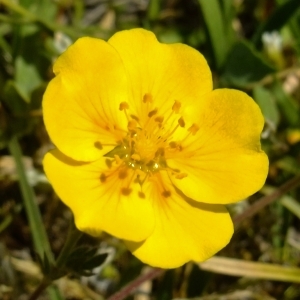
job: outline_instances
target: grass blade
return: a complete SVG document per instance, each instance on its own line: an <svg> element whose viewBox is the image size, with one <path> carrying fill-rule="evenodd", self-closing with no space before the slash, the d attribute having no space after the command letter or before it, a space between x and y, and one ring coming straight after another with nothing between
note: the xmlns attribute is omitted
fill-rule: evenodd
<svg viewBox="0 0 300 300"><path fill-rule="evenodd" d="M33 190L31 186L29 185L22 160L22 153L17 137L13 137L9 142L8 147L10 152L14 158L19 179L20 186L24 204L33 239L34 246L36 251L40 257L44 257L44 254L46 254L49 260L53 262L54 260L53 256L48 239L43 223L39 209L35 201L35 195ZM48 292L52 300L58 300L62 299L56 287L51 285L48 289Z"/></svg>
<svg viewBox="0 0 300 300"><path fill-rule="evenodd" d="M223 64L227 55L228 49L227 32L219 1L217 0L209 0L211 1L203 0L199 0L199 4L200 4L205 22L208 29L209 34L215 58L217 68L220 68ZM230 24L226 26L229 26Z"/></svg>
<svg viewBox="0 0 300 300"><path fill-rule="evenodd" d="M275 280L279 281L300 283L300 268L290 267L274 264L247 261L222 257L214 257L204 262L199 264L199 267L204 270L221 274L229 275L234 276L240 276L259 279L271 280Z"/></svg>

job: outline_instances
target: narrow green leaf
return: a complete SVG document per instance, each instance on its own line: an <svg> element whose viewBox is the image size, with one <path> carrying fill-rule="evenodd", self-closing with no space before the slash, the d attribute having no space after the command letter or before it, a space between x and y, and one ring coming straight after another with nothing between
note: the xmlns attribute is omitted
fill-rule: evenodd
<svg viewBox="0 0 300 300"><path fill-rule="evenodd" d="M253 42L256 47L260 47L262 34L265 32L270 32L281 29L291 18L300 7L299 2L299 0L290 0L285 3L277 7L270 17L259 27L257 31L253 37Z"/></svg>
<svg viewBox="0 0 300 300"><path fill-rule="evenodd" d="M283 90L282 85L280 82L275 82L271 89L279 106L286 121L290 126L294 126L297 125L300 120L299 109L299 107L295 101Z"/></svg>
<svg viewBox="0 0 300 300"><path fill-rule="evenodd" d="M267 120L269 124L272 124L274 130L275 129L276 129L279 122L279 114L277 105L273 95L270 92L270 91L262 86L256 86L253 91L253 95L255 100L260 107L264 116L265 120Z"/></svg>
<svg viewBox="0 0 300 300"><path fill-rule="evenodd" d="M199 267L204 270L221 274L229 275L234 276L240 276L259 279L271 280L300 283L300 268L290 267L275 264L256 262L246 261L237 259L233 259L224 257L213 257L205 262L199 263Z"/></svg>
<svg viewBox="0 0 300 300"><path fill-rule="evenodd" d="M150 21L156 20L157 19L159 14L161 10L161 1L159 0L150 0L148 6L147 12L147 16Z"/></svg>
<svg viewBox="0 0 300 300"><path fill-rule="evenodd" d="M300 203L293 198L293 197L286 195L285 195L280 198L280 203L291 212L300 219ZM266 195L273 193L276 189L275 187L267 186L266 186L260 191Z"/></svg>
<svg viewBox="0 0 300 300"><path fill-rule="evenodd" d="M32 233L34 245L36 251L40 257L44 257L44 253L47 256L50 262L53 262L54 260L48 239L43 223L39 209L36 203L35 198L34 192L31 186L29 185L22 160L22 152L18 141L16 137L14 137L8 142L8 147L10 152L14 158L16 165L17 171L19 178L19 182L23 198L24 204L25 209L30 227ZM58 300L62 299L56 287L54 286L49 286L47 290L52 300Z"/></svg>
<svg viewBox="0 0 300 300"><path fill-rule="evenodd" d="M209 34L210 39L212 46L217 67L220 68L223 64L227 55L229 47L226 32L226 26L231 26L231 24L226 24L224 21L219 1L217 0L198 0L202 11L203 15Z"/></svg>

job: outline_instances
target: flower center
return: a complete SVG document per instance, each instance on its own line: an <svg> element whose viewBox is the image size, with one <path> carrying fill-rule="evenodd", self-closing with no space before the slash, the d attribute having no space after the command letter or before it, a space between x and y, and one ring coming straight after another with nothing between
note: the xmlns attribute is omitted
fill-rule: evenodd
<svg viewBox="0 0 300 300"><path fill-rule="evenodd" d="M158 108L153 108L152 94L146 93L143 98L142 113L141 118L130 113L129 106L127 102L120 103L119 109L124 112L128 122L127 128L128 130L126 136L118 144L114 149L104 156L113 158L119 167L118 175L119 179L123 179L127 177L127 168L132 169L136 177L136 181L142 186L144 181L148 176L163 170L167 170L178 179L182 179L188 175L179 171L181 170L174 170L168 167L167 163L167 159L172 157L185 148L181 145L188 135L195 135L199 128L195 123L186 130L185 138L180 141L174 141L173 137L175 132L180 128L185 128L186 124L182 116L180 116L181 104L179 101L175 100L173 105L170 109L169 115L163 115L159 113ZM130 187L126 187L127 192ZM162 194L167 197L165 192ZM122 192L125 196L123 189ZM132 182L133 178L130 181Z"/></svg>
<svg viewBox="0 0 300 300"><path fill-rule="evenodd" d="M148 93L144 95L142 102L146 113L146 118L143 118L143 122L136 116L128 114L129 107L128 103L122 102L119 107L122 112L123 110L128 122L128 132L126 137L122 140L121 144L106 156L118 155L129 168L138 169L146 173L159 171L161 169L166 167L165 151L170 147L174 149L175 142L171 142L173 133L180 127L186 126L182 117L178 118L177 122L173 126L168 126L168 122L174 114L179 114L181 103L176 100L169 115L165 121L163 116L159 114L158 109L152 107L152 95Z"/></svg>

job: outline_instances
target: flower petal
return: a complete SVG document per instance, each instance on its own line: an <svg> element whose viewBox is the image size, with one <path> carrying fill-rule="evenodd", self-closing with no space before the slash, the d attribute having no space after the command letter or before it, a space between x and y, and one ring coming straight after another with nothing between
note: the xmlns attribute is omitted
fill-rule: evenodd
<svg viewBox="0 0 300 300"><path fill-rule="evenodd" d="M182 102L183 108L186 103L192 103L208 92L212 91L212 78L210 70L204 57L199 52L192 48L183 44L162 44L158 42L155 36L152 32L141 29L134 29L126 31L122 31L114 35L109 39L108 43L114 47L120 55L126 70L130 87L131 99L129 104L133 114L146 121L149 108L145 108L142 101L145 94L150 94L153 101L152 108L157 108L160 115L164 115L170 112L175 100Z"/></svg>
<svg viewBox="0 0 300 300"><path fill-rule="evenodd" d="M190 110L186 109L186 119L197 125L199 129L194 135L190 134L182 143L182 151L175 154L167 161L169 167L181 170L179 171L188 175L180 180L173 177L173 183L187 196L197 201L208 203L226 204L241 200L259 190L264 183L268 172L268 159L265 153L260 148L260 136L264 122L263 117L259 108L252 98L240 91L225 89L220 89L207 94L200 103L195 104ZM174 137L179 140L184 137L179 135Z"/></svg>
<svg viewBox="0 0 300 300"><path fill-rule="evenodd" d="M224 206L199 203L188 199L179 191L174 188L166 174L162 174L161 179L155 176L153 179L153 187L151 191L151 198L155 200L156 225L152 234L143 242L124 241L131 252L141 260L146 263L153 266L165 268L176 268L191 260L199 262L207 259L212 256L227 244L230 240L233 233L233 225L229 214ZM161 182L163 182L164 189L170 192L169 198L163 197L161 193Z"/></svg>
<svg viewBox="0 0 300 300"><path fill-rule="evenodd" d="M95 236L99 235L102 230L107 232L119 238L137 241L143 240L149 236L153 230L154 226L154 214L152 204L148 199L143 199L138 196L138 184L134 184L129 187L132 189L128 196L124 195L121 191L128 186L128 183L132 176L129 169L127 174L122 173L122 177L113 165L109 174L105 177L103 172L107 172L107 164L111 165L103 159L90 163L83 163L75 161L67 157L58 150L53 150L46 154L44 160L44 166L46 174L58 195L67 206L69 206L74 214L76 226L80 230Z"/></svg>
<svg viewBox="0 0 300 300"><path fill-rule="evenodd" d="M48 132L55 145L64 153L75 160L88 161L96 160L113 148L118 140L122 139L123 132L117 129L126 128L127 122L124 113L119 110L120 102L126 101L128 88L126 77L122 63L114 48L102 40L93 38L81 38L66 50L57 60L54 66L54 71L57 76L50 82L44 96L43 103L44 120Z"/></svg>

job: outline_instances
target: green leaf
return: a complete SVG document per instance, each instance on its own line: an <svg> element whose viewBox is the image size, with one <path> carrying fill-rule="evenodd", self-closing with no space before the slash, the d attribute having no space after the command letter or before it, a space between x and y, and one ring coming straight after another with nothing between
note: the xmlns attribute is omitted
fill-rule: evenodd
<svg viewBox="0 0 300 300"><path fill-rule="evenodd" d="M299 107L295 101L284 91L280 82L275 82L271 88L273 93L276 98L276 100L287 123L291 126L295 126L299 123L300 119L299 112Z"/></svg>
<svg viewBox="0 0 300 300"><path fill-rule="evenodd" d="M33 64L25 61L24 57L20 56L18 57L17 57L15 61L16 77L16 86L22 97L25 101L29 103L30 101L31 92L41 84L42 80L40 75L37 69L36 65Z"/></svg>
<svg viewBox="0 0 300 300"><path fill-rule="evenodd" d="M222 12L220 4L218 0L198 0L202 11L203 15L208 31L213 50L217 68L221 67L225 61L228 51L230 44L227 33L229 30L230 23L225 22Z"/></svg>
<svg viewBox="0 0 300 300"><path fill-rule="evenodd" d="M257 31L253 37L253 42L257 48L261 45L261 38L263 33L266 32L278 31L280 29L286 24L297 11L300 7L299 4L299 0L290 0L285 3L277 7L275 10L267 20L259 27Z"/></svg>
<svg viewBox="0 0 300 300"><path fill-rule="evenodd" d="M274 130L276 129L279 122L280 115L279 114L277 105L275 100L274 97L269 90L261 86L255 86L254 90L253 91L253 96L255 100L260 107L264 116L265 120L270 124L271 124Z"/></svg>
<svg viewBox="0 0 300 300"><path fill-rule="evenodd" d="M95 256L90 259L87 260L83 263L82 268L84 270L91 270L103 264L106 259L108 255L107 253L103 253Z"/></svg>
<svg viewBox="0 0 300 300"><path fill-rule="evenodd" d="M244 42L240 42L235 45L229 55L224 68L224 72L222 76L222 80L224 80L236 86L243 87L250 83L256 82L262 79L267 75L274 73L275 69L266 63L259 53L253 49L253 47L248 43Z"/></svg>

